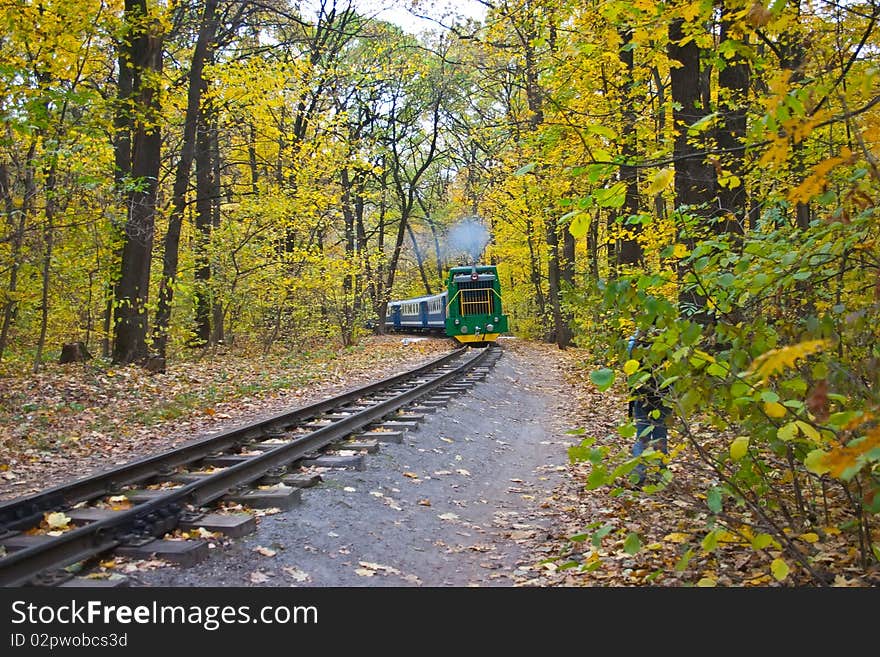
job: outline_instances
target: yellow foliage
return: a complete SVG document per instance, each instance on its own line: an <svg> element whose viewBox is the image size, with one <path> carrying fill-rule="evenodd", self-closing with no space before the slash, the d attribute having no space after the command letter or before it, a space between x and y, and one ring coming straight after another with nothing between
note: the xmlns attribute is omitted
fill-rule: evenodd
<svg viewBox="0 0 880 657"><path fill-rule="evenodd" d="M833 477L840 478L847 474L847 471L858 467L862 462L865 455L870 451L876 448L880 448L880 424L869 430L863 439L850 442L848 445L835 448L821 458L820 462Z"/></svg>
<svg viewBox="0 0 880 657"><path fill-rule="evenodd" d="M842 148L839 156L829 158L814 166L811 174L796 188L791 191L788 197L791 202L806 202L823 191L824 186L827 182L827 177L830 171L840 164L851 161L852 153L847 147Z"/></svg>
<svg viewBox="0 0 880 657"><path fill-rule="evenodd" d="M784 347L769 350L755 359L746 372L745 376L757 376L762 382L772 376L794 367L797 359L805 357L821 351L831 344L825 339L806 341Z"/></svg>

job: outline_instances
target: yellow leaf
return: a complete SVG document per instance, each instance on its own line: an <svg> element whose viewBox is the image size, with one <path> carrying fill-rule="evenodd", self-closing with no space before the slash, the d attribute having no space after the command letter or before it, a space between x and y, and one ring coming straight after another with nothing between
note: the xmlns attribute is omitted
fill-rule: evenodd
<svg viewBox="0 0 880 657"><path fill-rule="evenodd" d="M62 512L54 512L46 514L45 519L50 529L60 529L62 530L68 528L71 519Z"/></svg>
<svg viewBox="0 0 880 657"><path fill-rule="evenodd" d="M805 357L821 351L831 343L827 340L811 340L788 346L770 350L754 359L747 371L746 375L756 375L762 380L788 369L793 368L797 359Z"/></svg>
<svg viewBox="0 0 880 657"><path fill-rule="evenodd" d="M767 415L772 418L780 418L785 416L787 412L786 408L778 402L765 402L764 405L764 410Z"/></svg>
<svg viewBox="0 0 880 657"><path fill-rule="evenodd" d="M816 442L821 442L821 437L818 431L813 426L806 422L799 420L795 422L800 429L803 434Z"/></svg>
<svg viewBox="0 0 880 657"><path fill-rule="evenodd" d="M647 195L655 195L667 188L674 178L674 170L670 168L660 170L654 177L647 191Z"/></svg>
<svg viewBox="0 0 880 657"><path fill-rule="evenodd" d="M808 532L808 533L801 534L799 538L804 541L811 544L816 542L819 540L819 536L813 532Z"/></svg>
<svg viewBox="0 0 880 657"><path fill-rule="evenodd" d="M704 577L699 580L696 585L698 587L716 587L716 581L712 578L708 577Z"/></svg>
<svg viewBox="0 0 880 657"><path fill-rule="evenodd" d="M823 191L830 171L840 164L848 162L852 155L848 148L843 147L840 156L829 158L813 167L813 172L796 188L789 193L789 200L793 202L806 202Z"/></svg>
<svg viewBox="0 0 880 657"><path fill-rule="evenodd" d="M685 533L677 532L673 532L663 537L663 541L668 541L674 543L683 543L691 539L691 535Z"/></svg>
<svg viewBox="0 0 880 657"><path fill-rule="evenodd" d="M744 457L748 453L749 440L749 436L739 436L730 444L730 455L733 460L738 460Z"/></svg>
<svg viewBox="0 0 880 657"><path fill-rule="evenodd" d="M771 571L775 579L779 581L784 580L788 576L790 569L786 562L780 558L775 558L771 564Z"/></svg>
<svg viewBox="0 0 880 657"><path fill-rule="evenodd" d="M821 449L815 449L808 453L804 462L804 464L808 471L818 475L822 475L830 471L830 466L825 463L825 460L828 455L828 453Z"/></svg>
<svg viewBox="0 0 880 657"><path fill-rule="evenodd" d="M686 257L689 253L688 247L684 244L680 243L676 243L673 248L673 254L675 258L680 259Z"/></svg>
<svg viewBox="0 0 880 657"><path fill-rule="evenodd" d="M639 368L639 360L629 359L624 365L623 370L625 374L630 375L637 371Z"/></svg>

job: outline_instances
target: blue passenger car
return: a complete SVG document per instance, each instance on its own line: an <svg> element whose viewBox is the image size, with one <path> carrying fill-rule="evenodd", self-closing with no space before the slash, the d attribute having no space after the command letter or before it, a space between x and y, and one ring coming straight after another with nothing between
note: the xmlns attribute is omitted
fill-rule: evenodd
<svg viewBox="0 0 880 657"><path fill-rule="evenodd" d="M440 293L440 294L389 302L385 323L386 329L397 330L413 330L420 331L445 330L447 292Z"/></svg>

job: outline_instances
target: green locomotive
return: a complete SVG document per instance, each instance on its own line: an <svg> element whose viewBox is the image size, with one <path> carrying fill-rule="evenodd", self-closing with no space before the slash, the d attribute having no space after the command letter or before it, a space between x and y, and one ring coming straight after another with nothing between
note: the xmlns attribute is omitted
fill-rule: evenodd
<svg viewBox="0 0 880 657"><path fill-rule="evenodd" d="M475 265L470 267L454 267L450 269L447 281L447 295L445 325L447 336L455 338L458 342L474 346L495 341L500 335L508 330L508 318L503 313L503 309L500 284L495 265Z"/></svg>
<svg viewBox="0 0 880 657"><path fill-rule="evenodd" d="M447 290L439 294L393 301L389 302L385 325L387 331L430 331L443 330L447 336L454 338L460 343L472 346L484 346L496 340L500 335L508 330L508 318L503 313L501 290L495 265L474 265L454 267L450 269L447 280Z"/></svg>

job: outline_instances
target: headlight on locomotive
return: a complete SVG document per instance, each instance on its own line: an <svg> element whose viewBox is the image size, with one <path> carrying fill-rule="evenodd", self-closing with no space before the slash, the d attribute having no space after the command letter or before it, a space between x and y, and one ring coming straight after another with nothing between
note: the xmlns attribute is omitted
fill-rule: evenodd
<svg viewBox="0 0 880 657"><path fill-rule="evenodd" d="M494 331L494 325L490 323L486 325L486 330L489 334L490 333Z"/></svg>
<svg viewBox="0 0 880 657"><path fill-rule="evenodd" d="M468 328L466 325L462 325L461 328L461 333L466 333L468 332Z"/></svg>

